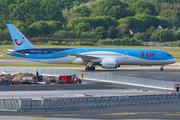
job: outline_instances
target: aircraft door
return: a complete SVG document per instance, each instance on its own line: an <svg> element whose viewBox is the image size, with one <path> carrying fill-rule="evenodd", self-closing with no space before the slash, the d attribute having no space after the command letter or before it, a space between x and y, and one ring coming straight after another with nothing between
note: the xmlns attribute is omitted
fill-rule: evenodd
<svg viewBox="0 0 180 120"><path fill-rule="evenodd" d="M161 59L162 58L162 54L163 53L159 52L157 54L157 59Z"/></svg>
<svg viewBox="0 0 180 120"><path fill-rule="evenodd" d="M128 52L124 52L124 59L128 59Z"/></svg>
<svg viewBox="0 0 180 120"><path fill-rule="evenodd" d="M82 52L78 51L77 50L77 54L80 54Z"/></svg>
<svg viewBox="0 0 180 120"><path fill-rule="evenodd" d="M42 51L38 51L37 53L37 57L40 58L42 57Z"/></svg>
<svg viewBox="0 0 180 120"><path fill-rule="evenodd" d="M43 57L49 57L49 55L47 51L43 51Z"/></svg>

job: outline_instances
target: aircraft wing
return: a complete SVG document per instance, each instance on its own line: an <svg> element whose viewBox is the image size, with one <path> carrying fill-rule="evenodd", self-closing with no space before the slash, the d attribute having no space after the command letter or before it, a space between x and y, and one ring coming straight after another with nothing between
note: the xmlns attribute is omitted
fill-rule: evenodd
<svg viewBox="0 0 180 120"><path fill-rule="evenodd" d="M89 56L80 54L76 54L63 52L55 51L51 51L54 52L55 52L67 55L79 57L83 59L84 60L97 59L101 59L99 57Z"/></svg>

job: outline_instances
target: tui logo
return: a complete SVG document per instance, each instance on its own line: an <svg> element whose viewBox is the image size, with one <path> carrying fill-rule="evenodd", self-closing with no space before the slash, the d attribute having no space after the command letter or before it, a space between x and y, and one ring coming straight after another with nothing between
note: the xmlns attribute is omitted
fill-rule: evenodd
<svg viewBox="0 0 180 120"><path fill-rule="evenodd" d="M151 50L149 55L149 51L145 52L147 51L141 51L142 55L142 57L144 57L146 52L147 57L154 57L154 51L151 52Z"/></svg>
<svg viewBox="0 0 180 120"><path fill-rule="evenodd" d="M17 46L18 44L18 46L22 45L23 41L20 42L22 43L18 43L16 38L15 40L14 38L14 40ZM24 37L21 38L24 39Z"/></svg>

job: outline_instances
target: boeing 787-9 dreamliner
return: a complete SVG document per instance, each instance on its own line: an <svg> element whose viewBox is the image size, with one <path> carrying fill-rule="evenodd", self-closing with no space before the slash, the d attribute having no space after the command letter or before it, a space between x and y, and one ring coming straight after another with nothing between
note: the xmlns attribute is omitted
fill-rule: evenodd
<svg viewBox="0 0 180 120"><path fill-rule="evenodd" d="M99 65L103 68L110 69L115 69L121 66L122 65L161 65L161 66L160 70L163 71L163 67L168 64L171 64L176 62L176 60L172 55L167 52L161 50L149 49L115 49L107 48L109 49L99 48L38 48L33 45L15 26L11 24L7 24L12 40L15 46L16 50L12 50L8 49L9 56L10 55L16 57L27 59L42 63L53 64L79 64L88 66L84 69L87 71L91 71L95 70L95 66Z"/></svg>

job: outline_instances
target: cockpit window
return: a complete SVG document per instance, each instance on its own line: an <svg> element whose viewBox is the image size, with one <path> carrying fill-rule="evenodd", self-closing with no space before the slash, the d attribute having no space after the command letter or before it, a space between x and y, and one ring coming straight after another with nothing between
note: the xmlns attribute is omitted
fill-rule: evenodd
<svg viewBox="0 0 180 120"><path fill-rule="evenodd" d="M168 54L167 56L173 56L169 54Z"/></svg>

